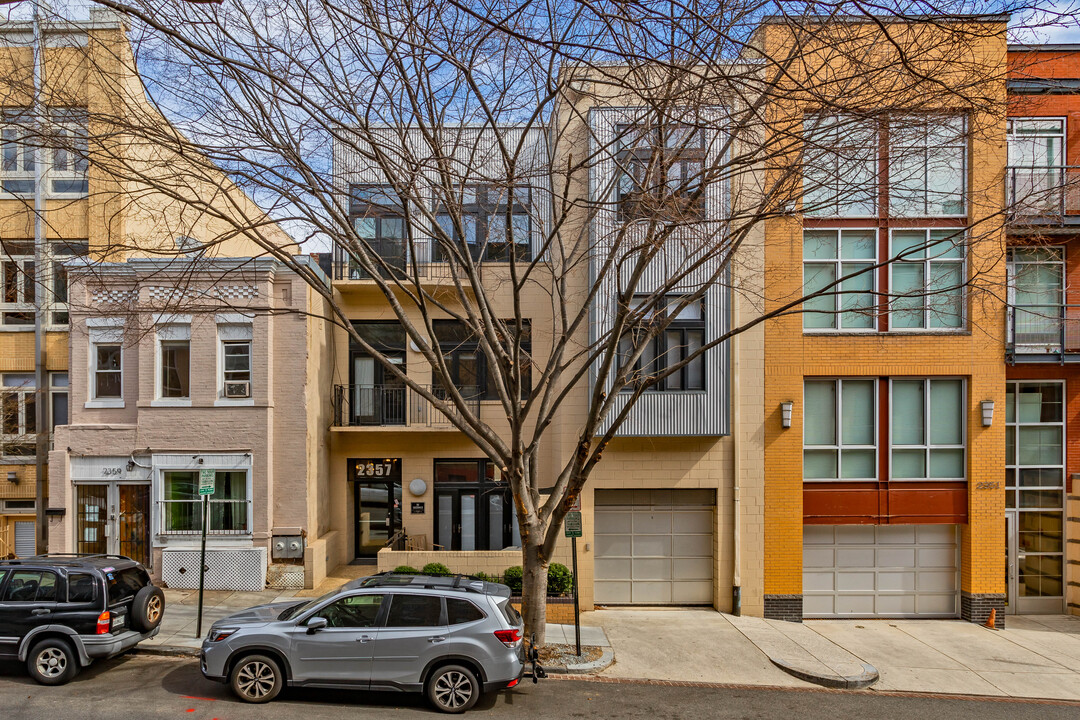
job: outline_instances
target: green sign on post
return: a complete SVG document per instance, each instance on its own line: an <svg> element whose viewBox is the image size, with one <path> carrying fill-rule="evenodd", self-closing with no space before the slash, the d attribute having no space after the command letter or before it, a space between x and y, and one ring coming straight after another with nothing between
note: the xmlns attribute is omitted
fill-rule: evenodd
<svg viewBox="0 0 1080 720"><path fill-rule="evenodd" d="M215 479L216 473L214 469L204 469L199 470L199 485L198 494L201 496L213 494L215 489Z"/></svg>
<svg viewBox="0 0 1080 720"><path fill-rule="evenodd" d="M568 538L573 538L582 537L582 515L580 511L571 511L566 514L564 522L564 536Z"/></svg>

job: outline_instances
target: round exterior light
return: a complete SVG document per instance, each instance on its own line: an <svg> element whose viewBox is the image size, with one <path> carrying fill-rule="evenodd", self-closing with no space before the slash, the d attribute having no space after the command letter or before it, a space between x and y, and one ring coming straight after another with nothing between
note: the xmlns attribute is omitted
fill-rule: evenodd
<svg viewBox="0 0 1080 720"><path fill-rule="evenodd" d="M420 496L424 495L427 489L427 484L423 478L414 478L409 484L409 489L412 494L416 496Z"/></svg>

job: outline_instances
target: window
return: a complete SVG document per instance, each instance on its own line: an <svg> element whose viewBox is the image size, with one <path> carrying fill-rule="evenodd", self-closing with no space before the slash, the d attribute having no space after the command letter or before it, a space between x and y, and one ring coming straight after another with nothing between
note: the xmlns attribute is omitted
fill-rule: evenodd
<svg viewBox="0 0 1080 720"><path fill-rule="evenodd" d="M163 473L162 498L162 532L168 534L195 534L202 531L202 499L198 494L198 471L167 471ZM208 534L246 534L250 532L249 520L248 475L247 471L216 471L215 492L209 498L209 513Z"/></svg>
<svg viewBox="0 0 1080 720"><path fill-rule="evenodd" d="M226 397L250 397L251 367L251 341L225 341L222 346L223 360L223 380Z"/></svg>
<svg viewBox="0 0 1080 720"><path fill-rule="evenodd" d="M391 269L404 270L406 262L407 234L404 212L401 201L390 186L351 186L350 191L350 215L354 230L365 251L369 254L381 258L387 267L379 269L381 277L390 277ZM363 279L371 277L355 259L349 259L348 279ZM379 262L373 257L373 262Z"/></svg>
<svg viewBox="0 0 1080 720"><path fill-rule="evenodd" d="M321 617L327 620L327 627L334 628L368 628L375 627L383 601L384 595L355 595L342 598L322 608L314 617Z"/></svg>
<svg viewBox="0 0 1080 720"><path fill-rule="evenodd" d="M805 230L803 237L804 275L804 293L808 295L830 288L827 293L804 302L803 329L875 330L875 274L873 267L876 262L877 250L876 230ZM833 285L842 278L839 285Z"/></svg>
<svg viewBox="0 0 1080 720"><path fill-rule="evenodd" d="M87 116L85 110L67 108L51 110L51 118L53 137L52 144L52 165L49 173L51 194L59 195L86 195L88 190L87 170L88 166Z"/></svg>
<svg viewBox="0 0 1080 720"><path fill-rule="evenodd" d="M958 329L964 325L964 239L960 230L895 230L892 234L891 257L897 259L890 264L891 305L890 326L894 329Z"/></svg>
<svg viewBox="0 0 1080 720"><path fill-rule="evenodd" d="M705 194L701 186L706 152L703 129L677 123L657 126L639 125L622 125L617 127L618 138L616 200L620 220L628 221L658 217L674 221L696 222L703 219L705 212Z"/></svg>
<svg viewBox="0 0 1080 720"><path fill-rule="evenodd" d="M963 381L959 379L893 379L891 383L891 476L895 479L935 479L962 480L966 477L965 460L965 393Z"/></svg>
<svg viewBox="0 0 1080 720"><path fill-rule="evenodd" d="M68 425L68 418L69 398L68 393L69 381L67 373L50 373L51 397L51 412L50 417L53 429L58 425Z"/></svg>
<svg viewBox="0 0 1080 720"><path fill-rule="evenodd" d="M436 235L435 262L444 262L448 259L443 238L449 239L458 248L463 242L473 261L508 262L512 255L515 260L528 260L531 256L531 190L528 186L466 185L454 190L460 193L460 215L456 224L453 212L445 204L437 209L436 221L440 232Z"/></svg>
<svg viewBox="0 0 1080 720"><path fill-rule="evenodd" d="M877 416L876 383L873 379L809 380L804 383L804 437L803 474L805 480L873 480L877 478Z"/></svg>
<svg viewBox="0 0 1080 720"><path fill-rule="evenodd" d="M41 138L43 155L51 158L48 193L54 195L85 195L88 191L87 172L88 166L87 116L85 110L70 108L49 109L49 120L45 127L50 136ZM5 109L3 113L3 128L0 132L0 187L8 193L26 195L34 193L35 171L33 117L27 109Z"/></svg>
<svg viewBox="0 0 1080 720"><path fill-rule="evenodd" d="M67 601L73 603L89 603L94 601L96 597L96 589L97 585L95 577L89 574L72 572L67 575L67 588L68 592Z"/></svg>
<svg viewBox="0 0 1080 720"><path fill-rule="evenodd" d="M466 600L458 598L446 598L448 625L455 625L468 623L485 618L484 613L472 603Z"/></svg>
<svg viewBox="0 0 1080 720"><path fill-rule="evenodd" d="M866 217L876 214L877 196L878 137L873 122L849 116L810 115L805 118L803 158L803 211L806 216L829 217Z"/></svg>
<svg viewBox="0 0 1080 720"><path fill-rule="evenodd" d="M116 571L106 571L106 576L108 591L109 607L135 596L139 590L150 583L150 579L147 573L137 567L132 567Z"/></svg>
<svg viewBox="0 0 1080 720"><path fill-rule="evenodd" d="M160 393L160 398L171 398L186 399L190 397L189 377L190 373L190 340L161 340L160 345L160 364L161 368Z"/></svg>
<svg viewBox="0 0 1080 720"><path fill-rule="evenodd" d="M26 570L12 570L4 595L3 600L9 602L54 602L56 598L57 575L50 571Z"/></svg>
<svg viewBox="0 0 1080 720"><path fill-rule="evenodd" d="M488 371L488 360L470 329L464 322L453 320L434 320L432 328L447 365L453 384L465 398L477 398L487 400L498 400L498 392L493 374ZM531 390L531 360L526 359L531 351L531 326L527 320L523 323L521 345L526 364L523 374L521 394L524 399Z"/></svg>
<svg viewBox="0 0 1080 720"><path fill-rule="evenodd" d="M436 460L435 465L435 543L451 550L499 550L520 545L520 538L516 516L508 484L502 481L493 464L485 460Z"/></svg>
<svg viewBox="0 0 1080 720"><path fill-rule="evenodd" d="M669 296L658 302L659 307L620 339L620 358L626 363L644 342L644 348L636 360L631 378L632 383L640 383L682 362L692 354L700 352L705 342L705 322L703 302L699 300L689 303L681 309L677 308L683 299L679 296ZM705 389L705 358L703 352L688 363L648 388L653 391L700 391ZM635 312L646 301L647 296L634 297L631 312ZM666 328L660 332L659 328L666 322Z"/></svg>
<svg viewBox="0 0 1080 720"><path fill-rule="evenodd" d="M50 318L53 325L67 325L69 320L68 307L69 298L68 275L64 262L75 257L86 256L89 251L87 243L82 241L51 242L49 246L50 261L52 269L51 278L51 285L48 295L52 305Z"/></svg>
<svg viewBox="0 0 1080 720"><path fill-rule="evenodd" d="M0 280L3 284L0 308L0 323L9 326L33 326L36 298L34 250L32 242L0 241Z"/></svg>
<svg viewBox="0 0 1080 720"><path fill-rule="evenodd" d="M903 217L959 216L966 212L967 130L965 118L961 117L927 117L900 118L891 125L889 174L891 215Z"/></svg>
<svg viewBox="0 0 1080 720"><path fill-rule="evenodd" d="M1030 169L1058 169L1063 165L1064 153L1064 118L1012 118L1007 121L1008 159L1008 166Z"/></svg>
<svg viewBox="0 0 1080 720"><path fill-rule="evenodd" d="M30 141L32 134L32 119L28 111L21 109L5 109L2 114L4 126L0 134L0 168L2 175L0 186L5 192L15 194L30 194L34 193L35 171L35 155L34 146Z"/></svg>
<svg viewBox="0 0 1080 720"><path fill-rule="evenodd" d="M442 599L437 596L396 594L391 597L390 608L385 625L389 628L406 627L435 627L443 625L442 618Z"/></svg>
<svg viewBox="0 0 1080 720"><path fill-rule="evenodd" d="M92 399L118 399L122 397L122 347L119 343L93 343L91 351L92 366L91 370L92 380Z"/></svg>
<svg viewBox="0 0 1080 720"><path fill-rule="evenodd" d="M1009 340L1017 352L1033 352L1040 353L1060 350L1064 339L1062 333L1066 312L1064 305L1064 247L1015 247L1008 250L1008 267L1011 336Z"/></svg>
<svg viewBox="0 0 1080 720"><path fill-rule="evenodd" d="M348 411L345 416L350 425L404 425L406 421L407 400L405 384L380 362L359 345L350 339L350 376L351 392L341 400L348 402ZM357 322L353 323L356 333L402 372L406 372L406 334L404 329L397 321L379 322Z"/></svg>
<svg viewBox="0 0 1080 720"><path fill-rule="evenodd" d="M36 451L36 381L33 373L3 373L0 377L2 384L0 388L0 415L2 415L2 434L0 434L0 455L8 457L33 457Z"/></svg>

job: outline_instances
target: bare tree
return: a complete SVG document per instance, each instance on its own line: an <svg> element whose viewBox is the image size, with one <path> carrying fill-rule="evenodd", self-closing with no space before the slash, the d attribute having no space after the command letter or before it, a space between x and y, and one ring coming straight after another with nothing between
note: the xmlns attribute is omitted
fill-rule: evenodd
<svg viewBox="0 0 1080 720"><path fill-rule="evenodd" d="M523 544L525 626L543 642L546 576L564 518L608 446L659 387L688 389L699 364L719 367L728 339L772 318L808 311L821 328L873 327L900 312L942 328L960 327L979 294L1000 298L1004 240L1000 173L984 187L971 187L966 151L999 131L1005 114L1005 15L972 15L979 5L958 0L873 3L666 0L662 2L469 0L292 0L194 5L164 0L97 0L131 20L134 56L116 50L119 64L139 63L145 88L101 75L127 103L89 110L90 134L126 141L94 144L90 162L121 185L145 188L212 219L201 252L241 235L306 278L328 300L330 322L473 442L500 470L513 492ZM833 270L809 273L797 293L774 293L747 269L759 267L765 225L803 229L803 218L876 216L889 201L899 217L949 216L959 221L900 247L845 263L825 238L813 241ZM424 374L406 373L352 323L345 303L270 233L273 222L290 230L304 248L333 253L337 278L371 283L427 363ZM884 294L871 280L884 266L928 255L969 257L956 271ZM489 405L481 409L475 388L445 357L445 320L453 320L485 360ZM715 332L658 349L657 340L702 304L723 316L733 295L744 309L737 325L723 318ZM541 473L544 445L572 410L571 446ZM222 182L221 171L261 207L195 189ZM130 142L156 148L151 160L134 161L124 150ZM124 238L110 252L147 252L143 238ZM802 240L789 234L780 250L801 256ZM1021 14L1042 8L1017 2L1000 9ZM926 176L937 169L947 182L928 188ZM179 251L161 242L151 249L161 255Z"/></svg>

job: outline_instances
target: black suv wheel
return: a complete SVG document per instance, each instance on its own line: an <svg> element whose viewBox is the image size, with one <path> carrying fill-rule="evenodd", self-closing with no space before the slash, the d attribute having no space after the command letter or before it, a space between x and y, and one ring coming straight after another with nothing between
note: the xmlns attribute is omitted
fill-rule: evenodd
<svg viewBox="0 0 1080 720"><path fill-rule="evenodd" d="M79 669L78 659L71 645L67 641L57 638L47 638L35 644L30 651L27 657L27 669L32 678L40 684L53 686L65 684L75 677Z"/></svg>
<svg viewBox="0 0 1080 720"><path fill-rule="evenodd" d="M251 703L267 703L279 694L284 683L281 670L277 662L268 656L255 654L247 656L236 662L231 671L229 680L231 689L241 700Z"/></svg>
<svg viewBox="0 0 1080 720"><path fill-rule="evenodd" d="M475 674L466 667L459 665L446 665L435 670L427 680L426 691L428 699L438 710L448 713L461 713L471 708L478 701L481 690Z"/></svg>

